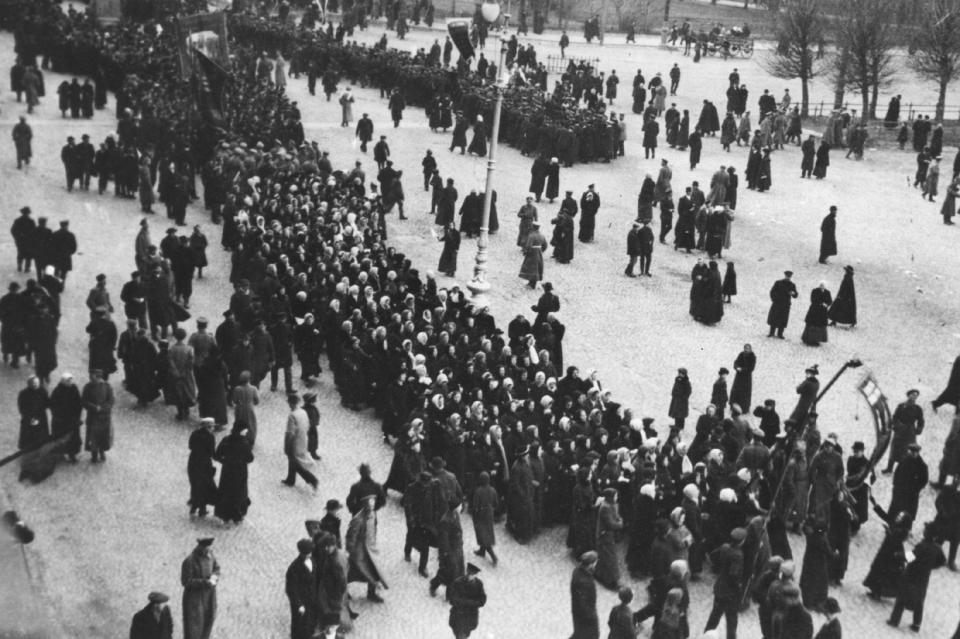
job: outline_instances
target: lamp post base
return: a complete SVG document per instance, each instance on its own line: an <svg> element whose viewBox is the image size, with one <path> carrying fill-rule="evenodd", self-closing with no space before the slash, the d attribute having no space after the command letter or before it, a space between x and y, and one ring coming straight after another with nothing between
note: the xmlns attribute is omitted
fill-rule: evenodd
<svg viewBox="0 0 960 639"><path fill-rule="evenodd" d="M476 277L467 283L466 286L471 294L470 302L479 308L490 306L489 293L492 287L490 283L484 279Z"/></svg>

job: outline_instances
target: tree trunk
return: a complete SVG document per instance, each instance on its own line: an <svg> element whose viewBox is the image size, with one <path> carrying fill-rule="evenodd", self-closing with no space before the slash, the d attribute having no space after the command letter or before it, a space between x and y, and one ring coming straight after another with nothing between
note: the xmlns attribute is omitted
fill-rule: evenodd
<svg viewBox="0 0 960 639"><path fill-rule="evenodd" d="M849 49L843 48L840 53L840 63L836 72L836 76L834 90L834 109L838 109L842 108L844 100L846 84L846 74L849 63Z"/></svg>
<svg viewBox="0 0 960 639"><path fill-rule="evenodd" d="M879 82L875 80L872 87L870 103L869 108L869 114L864 116L864 120L870 119L871 120L876 119L876 108L878 97Z"/></svg>
<svg viewBox="0 0 960 639"><path fill-rule="evenodd" d="M801 102L800 115L802 119L808 117L809 111L809 79L805 76L801 78Z"/></svg>
<svg viewBox="0 0 960 639"><path fill-rule="evenodd" d="M669 17L671 5L671 0L665 0L664 9L664 22L669 21Z"/></svg>
<svg viewBox="0 0 960 639"><path fill-rule="evenodd" d="M945 106L945 97L949 81L949 77L946 75L941 75L939 86L938 102L936 106L935 119L942 122L944 118Z"/></svg>
<svg viewBox="0 0 960 639"><path fill-rule="evenodd" d="M868 119L869 106L871 89L869 85L864 84L860 86L860 90L862 99L862 110L861 114L864 121Z"/></svg>

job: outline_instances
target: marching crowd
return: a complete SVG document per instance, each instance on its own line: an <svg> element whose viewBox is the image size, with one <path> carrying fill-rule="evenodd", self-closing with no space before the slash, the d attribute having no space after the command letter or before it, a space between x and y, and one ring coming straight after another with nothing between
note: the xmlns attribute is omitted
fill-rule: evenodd
<svg viewBox="0 0 960 639"><path fill-rule="evenodd" d="M283 380L290 410L284 446L290 487L298 476L317 489L313 461L319 458L315 385L324 352L342 403L352 409L373 408L395 459L383 485L365 464L344 502L352 518L341 536L338 500L329 500L323 521L309 520L286 578L293 638L341 632L355 619L345 584L366 582L368 599L379 603L385 583L373 559L377 515L390 489L401 494L407 527L405 559L418 550L418 573L428 578L430 548L439 551L438 568L427 589L432 596L444 585L454 636L468 637L487 598L475 564L465 562L461 512L470 511L479 556L497 565L495 521L523 544L547 527L568 526L567 544L578 563L570 582L574 638L599 637L595 583L617 590L621 603L610 614L611 637L635 637L639 623L653 618L653 636L664 639L690 637L688 583L712 568L714 601L705 632L724 622L733 639L743 602L754 600L765 639L813 638L812 609L828 617L817 638L840 637L839 604L828 592L845 578L850 540L874 510L888 529L865 582L872 597L896 600L889 623L896 626L906 608L919 630L930 571L954 562L960 533L960 422L955 422L939 470L936 515L909 556L904 546L929 477L917 440L925 424L915 389L893 412L889 463L894 493L886 509L874 503L870 488L883 446L868 457L863 442L846 443L818 428L819 369L808 367L789 416L781 420L775 400L755 401L752 390L757 356L747 344L729 369L720 367L705 413L688 425L693 390L687 369L678 369L669 400L670 424L661 424L618 403L596 374L564 361L560 300L547 281L532 311L499 328L487 309L472 305L458 286L445 287L386 242L385 215L393 208L399 176L385 157L374 185L358 165L348 172L334 168L335 157L304 139L297 106L263 75L257 53L290 28L236 18L234 37L251 45L240 49L223 117L229 137L211 143L187 92L171 91L172 40L126 27L104 31L82 17L55 14L52 3L40 3L18 32L19 60L29 72L42 54L58 68L77 47L90 46L101 63L81 71L118 92L118 138L77 152L70 141L62 154L68 184L115 180L118 195L139 198L143 214L152 214L154 183L174 225L182 225L200 173L205 205L224 229L219 244L231 252L232 297L213 333L204 317L190 336L185 329L194 274L201 278L208 241L198 227L188 238L173 228L155 245L146 216L134 244L135 269L119 295L128 329L119 334L105 275L88 292L89 382L81 391L66 372L50 390L62 293L77 246L66 222L54 233L25 206L14 226L18 269L38 276L0 298L0 341L5 362L33 361L36 371L18 397L25 474L36 479L51 472L50 457L75 459L83 445L99 463L111 448L114 393L108 377L123 366L123 388L145 406L161 397L185 420L197 405L202 424L189 438L190 513L240 524L248 512L247 467L254 461L260 388L269 373L271 391ZM621 155L626 126L604 114L604 100L616 97L617 81L573 64L551 97L517 86L504 110L504 130L535 159L533 192L557 199L559 165ZM290 66L316 78L329 72L390 88L404 86L408 102L426 107L442 87L473 125L489 116L493 91L470 76L450 77L433 52L419 59L297 32ZM665 114L668 144L694 149L701 136L720 132L722 144L749 142L748 188L768 189L770 148L798 138L788 103L761 99L760 129L752 133L740 78L730 78L741 124L720 123L709 104L692 132L686 117L666 107L663 81L647 84L638 72L633 98L652 110L644 125L644 147L656 148L655 120ZM679 201L675 247L721 257L736 206L736 173L721 166L705 196L695 183ZM214 621L220 567L205 536L182 565L184 636L208 637ZM641 274L649 275L652 206L673 213L667 162L656 179L648 174L641 189L634 241ZM725 296L736 294L733 268L723 282L715 263L694 267L690 313L701 322L718 321ZM580 240L591 241L599 197L590 186L578 205L568 190L558 222L560 261L572 250L572 213L582 212ZM132 636L168 636L173 630L165 593L155 592L133 622ZM771 290L770 335L782 336L794 289L788 272ZM831 318L832 299L813 291L804 342L824 341L826 324ZM635 612L620 567L620 538L627 538L625 563L631 576L648 579L648 604ZM546 248L534 211L528 211L518 244ZM960 402L960 374L955 372L935 406ZM790 535L803 533L807 548L795 564ZM158 48L157 61L135 49L146 42ZM542 278L542 263L525 276L534 287ZM295 392L293 362L299 363L302 394ZM846 320L852 299L852 268L848 274ZM53 434L58 448L37 455ZM143 76L124 77L127 63Z"/></svg>

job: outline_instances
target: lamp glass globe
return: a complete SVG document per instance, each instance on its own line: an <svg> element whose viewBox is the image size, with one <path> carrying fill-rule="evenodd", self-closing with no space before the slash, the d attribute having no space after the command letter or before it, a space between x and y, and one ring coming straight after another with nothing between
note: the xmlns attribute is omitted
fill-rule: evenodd
<svg viewBox="0 0 960 639"><path fill-rule="evenodd" d="M486 21L490 23L495 22L499 16L501 10L498 2L486 1L481 6L481 14Z"/></svg>

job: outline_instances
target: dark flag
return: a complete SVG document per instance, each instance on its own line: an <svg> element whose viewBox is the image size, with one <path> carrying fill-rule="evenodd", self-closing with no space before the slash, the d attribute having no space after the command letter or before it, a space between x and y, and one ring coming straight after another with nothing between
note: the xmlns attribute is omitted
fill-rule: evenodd
<svg viewBox="0 0 960 639"><path fill-rule="evenodd" d="M453 43L464 60L468 60L474 57L475 53L470 40L470 23L465 20L455 20L448 23L448 32Z"/></svg>
<svg viewBox="0 0 960 639"><path fill-rule="evenodd" d="M886 399L872 374L868 373L858 386L858 390L868 402L873 416L876 436L875 448L870 456L870 463L857 478L848 478L848 488L855 488L864 482L883 457L890 443L892 435L891 430L891 413Z"/></svg>
<svg viewBox="0 0 960 639"><path fill-rule="evenodd" d="M230 76L228 72L198 49L193 49L192 52L195 57L197 64L196 96L198 105L205 121L217 126L222 126L224 118L223 114L224 108L224 94L226 85L230 82Z"/></svg>

